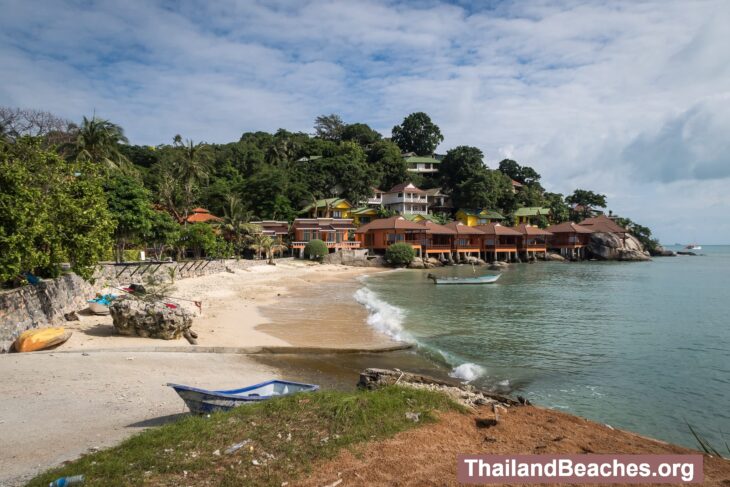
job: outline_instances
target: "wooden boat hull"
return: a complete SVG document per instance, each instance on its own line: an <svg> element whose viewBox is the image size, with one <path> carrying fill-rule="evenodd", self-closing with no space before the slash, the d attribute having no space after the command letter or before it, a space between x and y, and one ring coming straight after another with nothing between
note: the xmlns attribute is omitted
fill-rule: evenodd
<svg viewBox="0 0 730 487"><path fill-rule="evenodd" d="M493 275L477 277L473 278L433 278L435 284L440 285L477 285L494 283L498 280L501 275L497 274L498 275Z"/></svg>
<svg viewBox="0 0 730 487"><path fill-rule="evenodd" d="M233 408L274 398L302 392L313 392L319 389L319 385L273 380L236 390L206 390L178 384L166 384L174 389L183 400L193 414L208 414L221 411L227 411Z"/></svg>
<svg viewBox="0 0 730 487"><path fill-rule="evenodd" d="M20 335L14 343L14 347L17 352L31 352L50 348L61 344L68 340L72 334L72 332L61 327L47 328L27 330Z"/></svg>

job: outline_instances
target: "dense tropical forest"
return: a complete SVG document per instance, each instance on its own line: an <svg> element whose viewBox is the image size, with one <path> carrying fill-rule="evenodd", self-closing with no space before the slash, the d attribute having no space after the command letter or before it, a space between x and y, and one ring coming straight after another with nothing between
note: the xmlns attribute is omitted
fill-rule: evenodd
<svg viewBox="0 0 730 487"><path fill-rule="evenodd" d="M606 196L580 188L568 196L544 190L538 172L513 160L502 160L496 168L489 168L480 149L463 145L445 152L438 175L430 177L408 172L403 153L433 155L444 136L426 113L411 113L385 138L365 123L345 123L337 114L316 117L313 134L286 131L243 133L238 141L222 144L200 142L178 135L156 147L130 144L120 126L95 116L74 123L44 111L0 107L0 283L17 284L27 272L42 276L57 276L59 263L68 261L76 272L88 278L96 261L125 258L125 250L141 245L154 249L154 256L195 254L216 257L239 255L247 251L271 253L273 243L257 235L250 222L260 219L293 220L304 206L320 198L340 196L356 204L370 196L373 186L386 190L408 180L423 189L438 187L451 196L454 208L491 208L509 217L520 206L550 207L554 222L587 216L571 209L575 204L582 208L606 208ZM205 208L224 219L218 224L181 224L195 207ZM653 243L649 229L625 220L621 221L646 243ZM521 191L513 192L511 179L523 184Z"/></svg>

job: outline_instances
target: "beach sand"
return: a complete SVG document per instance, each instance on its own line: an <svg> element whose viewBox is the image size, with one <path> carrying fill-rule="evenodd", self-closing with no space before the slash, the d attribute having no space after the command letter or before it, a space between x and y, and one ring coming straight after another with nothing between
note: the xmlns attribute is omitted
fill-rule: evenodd
<svg viewBox="0 0 730 487"><path fill-rule="evenodd" d="M195 314L192 330L198 333L198 346L203 347L252 348L259 347L288 347L376 348L395 344L389 338L372 330L365 322L366 312L351 296L359 286L355 277L379 271L371 268L356 268L337 265L322 265L286 259L281 261L275 266L261 265L235 271L176 281L173 295L185 300L170 299ZM79 313L80 321L67 323L66 327L73 332L72 337L57 350L61 351L183 347L190 345L185 339L165 340L115 335L111 317ZM202 313L188 300L202 300Z"/></svg>

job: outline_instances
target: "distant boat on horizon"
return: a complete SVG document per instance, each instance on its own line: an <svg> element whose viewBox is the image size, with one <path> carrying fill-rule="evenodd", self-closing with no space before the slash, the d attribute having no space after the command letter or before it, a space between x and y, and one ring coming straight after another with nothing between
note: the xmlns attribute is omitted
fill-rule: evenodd
<svg viewBox="0 0 730 487"><path fill-rule="evenodd" d="M687 250L701 250L702 248L699 244L695 243L689 243L691 244L687 244L684 248Z"/></svg>

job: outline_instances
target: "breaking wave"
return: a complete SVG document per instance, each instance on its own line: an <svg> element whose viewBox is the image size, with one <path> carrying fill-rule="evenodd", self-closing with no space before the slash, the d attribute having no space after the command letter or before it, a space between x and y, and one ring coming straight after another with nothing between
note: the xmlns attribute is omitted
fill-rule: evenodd
<svg viewBox="0 0 730 487"><path fill-rule="evenodd" d="M367 309L368 313L367 323L377 330L399 341L412 341L404 331L403 324L405 313L401 308L392 305L379 298L376 293L364 287L357 290L354 294L354 298Z"/></svg>
<svg viewBox="0 0 730 487"><path fill-rule="evenodd" d="M486 371L483 367L473 363L465 363L460 365L453 368L449 375L451 377L459 379L470 382L484 375Z"/></svg>

